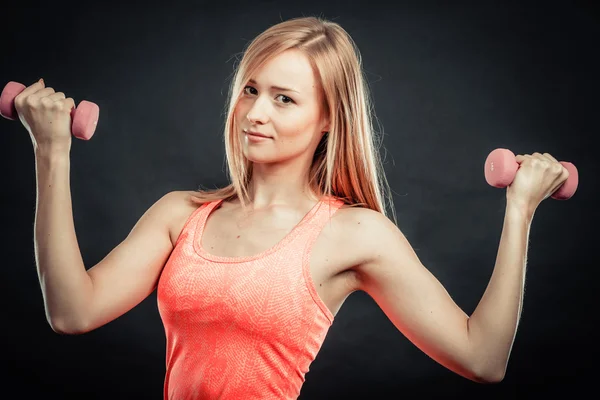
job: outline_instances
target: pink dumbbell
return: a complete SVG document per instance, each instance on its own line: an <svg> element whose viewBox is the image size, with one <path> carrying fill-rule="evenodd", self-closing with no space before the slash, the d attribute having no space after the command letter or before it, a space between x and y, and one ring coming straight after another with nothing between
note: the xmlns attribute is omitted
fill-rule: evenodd
<svg viewBox="0 0 600 400"><path fill-rule="evenodd" d="M71 113L72 123L71 129L74 136L80 139L88 140L93 136L98 122L99 112L99 107L94 103L83 100L77 107L72 109ZM0 115L8 119L13 120L19 119L14 103L14 99L26 88L23 84L11 81L5 87L0 95Z"/></svg>
<svg viewBox="0 0 600 400"><path fill-rule="evenodd" d="M520 164L516 162L514 153L507 149L499 148L492 151L488 156L485 162L485 167L484 172L487 183L494 187L501 188L506 187L512 183ZM578 184L578 173L577 169L572 163L561 161L560 163L566 168L569 173L569 177L550 197L559 200L565 200L570 198L576 191Z"/></svg>

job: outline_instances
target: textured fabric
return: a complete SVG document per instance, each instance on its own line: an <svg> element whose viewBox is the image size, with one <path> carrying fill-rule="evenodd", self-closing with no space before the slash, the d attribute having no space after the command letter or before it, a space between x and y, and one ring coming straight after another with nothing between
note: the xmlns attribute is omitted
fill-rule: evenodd
<svg viewBox="0 0 600 400"><path fill-rule="evenodd" d="M292 231L273 247L256 255L247 257L223 257L210 254L201 246L201 239L208 216L222 201L206 202L191 214L161 275L157 290L158 309L163 322L166 336L166 375L164 383L164 399L172 400L205 399L238 400L296 399L312 362L315 358L333 321L334 317L318 295L311 277L309 266L311 249L319 234L329 219L343 204L341 200L327 196L312 208Z"/></svg>

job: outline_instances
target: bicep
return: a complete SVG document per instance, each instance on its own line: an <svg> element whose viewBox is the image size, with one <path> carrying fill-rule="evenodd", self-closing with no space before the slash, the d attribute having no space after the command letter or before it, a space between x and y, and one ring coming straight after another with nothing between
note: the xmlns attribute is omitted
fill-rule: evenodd
<svg viewBox="0 0 600 400"><path fill-rule="evenodd" d="M146 298L155 288L163 267L172 252L173 247L169 232L170 210L181 195L176 192L172 192L165 195L151 206L139 219L126 238L103 259L87 271L93 283L93 293L89 304L88 317L85 322L83 330L88 331L95 329L119 317L134 307Z"/></svg>
<svg viewBox="0 0 600 400"><path fill-rule="evenodd" d="M440 364L464 376L469 375L469 367L471 358L468 336L468 317L453 300L445 288L421 262L405 236L387 217L385 221L381 221L366 228L374 230L362 240L372 251L371 256L359 268L360 289L369 294L399 331L421 350Z"/></svg>

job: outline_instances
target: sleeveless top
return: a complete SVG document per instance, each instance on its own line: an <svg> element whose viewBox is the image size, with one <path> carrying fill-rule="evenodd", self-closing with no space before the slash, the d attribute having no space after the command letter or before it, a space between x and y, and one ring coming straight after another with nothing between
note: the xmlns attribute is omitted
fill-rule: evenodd
<svg viewBox="0 0 600 400"><path fill-rule="evenodd" d="M157 288L157 304L166 335L166 376L164 382L164 399L174 400L285 399L297 399L310 365L316 356L334 319L333 315L318 295L309 268L312 247L321 231L330 218L343 204L342 200L332 197L325 197L316 204L292 230L276 245L256 255L245 257L225 257L209 254L200 243L208 216L223 200L205 203L191 213L160 276Z"/></svg>

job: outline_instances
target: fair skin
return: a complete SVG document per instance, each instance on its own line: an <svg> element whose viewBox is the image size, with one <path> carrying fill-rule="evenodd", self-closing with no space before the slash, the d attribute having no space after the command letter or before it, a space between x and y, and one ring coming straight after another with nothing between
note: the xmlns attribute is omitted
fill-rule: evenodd
<svg viewBox="0 0 600 400"><path fill-rule="evenodd" d="M528 235L533 214L540 201L567 179L568 174L550 154L535 154L516 157L522 167L507 192L506 214L495 267L488 285L475 311L469 316L462 311L439 282L419 260L403 233L383 214L364 208L344 208L334 215L316 243L311 256L311 273L319 295L334 315L350 292L362 289L372 297L398 329L417 346L436 361L466 378L484 382L498 382L503 378L518 323L522 303ZM34 237L37 264L48 321L56 332L74 334L88 332L116 319L141 302L155 289L162 269L193 207L183 205L188 192L171 192L155 203L139 220L125 240L98 263L86 271L77 243L73 222L69 184L70 110L64 95L44 86L43 82L30 86L14 102L31 135L36 155L37 201ZM257 73L235 110L235 117L244 139L244 153L254 164L251 186L251 216L241 215L237 204L222 205L232 212L222 213L215 211L207 223L203 245L215 253L228 251L257 252L276 243L316 202L305 186L311 159L322 135L329 127L320 107L320 94L315 76L307 60L299 52L286 52L272 60ZM234 231L231 241L211 242L219 227L240 226L239 221L247 217L257 224L245 224L249 229L263 221L280 225L277 230L262 229L262 237L251 231L248 237L260 237L261 241L250 245ZM243 129L264 133L271 137L256 143L245 136ZM292 87L296 92L273 91L272 86Z"/></svg>
<svg viewBox="0 0 600 400"><path fill-rule="evenodd" d="M243 155L253 163L253 173L250 188L253 209L265 209L278 204L293 206L309 201L314 201L314 195L307 190L308 172L313 155L324 132L328 131L328 124L320 105L321 98L318 84L309 61L299 51L287 51L267 63L244 89L235 109L235 119L243 137ZM270 136L268 140L254 141L243 131L254 131ZM288 90L277 89L272 87L281 87Z"/></svg>
<svg viewBox="0 0 600 400"><path fill-rule="evenodd" d="M497 382L503 379L519 319L522 301L529 227L535 207L519 198L508 197L505 222L495 269L486 291L475 311L470 317L456 304L442 285L421 262L403 233L386 217L375 211L357 208L341 210L337 224L344 227L337 232L353 232L345 237L343 251L353 255L353 260L359 262L345 266L354 282L345 286L350 290L364 290L375 300L398 329L423 351L441 364L467 378L482 382ZM314 74L306 58L299 51L288 51L270 61L255 77L237 106L235 116L241 128L266 134L272 137L255 143L245 139L244 154L255 164L252 182L253 206L259 209L274 203L295 204L297 199L306 195L304 189L311 158L326 125L319 110L320 98ZM547 169L554 172L547 177L547 185L557 186L559 181L566 179L563 170L551 155L535 153L534 157L543 160ZM271 89L271 85L295 88L299 93Z"/></svg>

